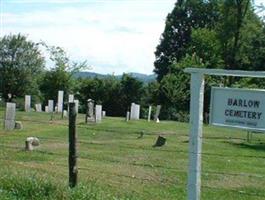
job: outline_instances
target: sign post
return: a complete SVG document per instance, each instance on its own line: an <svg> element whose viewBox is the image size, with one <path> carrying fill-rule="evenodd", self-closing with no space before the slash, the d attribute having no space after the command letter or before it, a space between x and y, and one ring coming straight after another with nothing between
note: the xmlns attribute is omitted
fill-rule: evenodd
<svg viewBox="0 0 265 200"><path fill-rule="evenodd" d="M201 191L201 161L202 139L203 106L204 92L204 75L226 76L243 77L248 77L265 78L265 71L261 71L263 72L232 70L210 69L194 68L187 68L183 71L191 74L191 82L190 89L191 93L190 108L190 120L189 149L189 160L188 183L188 200L199 200ZM237 112L237 116L238 115L246 116L254 118L254 114L256 118L261 117L260 111L247 111L242 113ZM259 106L258 100L253 99L248 105L255 106ZM230 115L230 111L225 111L227 115ZM231 111L232 114L235 115L235 112ZM214 118L211 118L212 123ZM245 112L252 112L249 114ZM256 128L251 130L257 130ZM238 126L241 128L243 126ZM256 112L256 114L252 113Z"/></svg>
<svg viewBox="0 0 265 200"><path fill-rule="evenodd" d="M190 140L189 143L189 162L188 185L188 200L198 200L200 196L201 181L200 176L201 178L201 156L202 140L202 136L203 114L202 116L203 111L204 89L204 78L203 74L199 73L191 73L191 83L190 88L191 92L190 111L190 123L191 127L189 135Z"/></svg>

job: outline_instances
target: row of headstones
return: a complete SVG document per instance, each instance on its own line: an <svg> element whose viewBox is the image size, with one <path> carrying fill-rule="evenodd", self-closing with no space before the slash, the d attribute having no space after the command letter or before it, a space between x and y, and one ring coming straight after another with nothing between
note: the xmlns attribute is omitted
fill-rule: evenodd
<svg viewBox="0 0 265 200"><path fill-rule="evenodd" d="M133 120L139 120L140 116L140 105L133 103L132 102L130 111L127 112L126 117L126 121ZM154 121L159 122L159 118L161 107L161 105L157 105L156 112L154 116ZM148 115L148 121L152 120L151 119L152 106L149 106Z"/></svg>
<svg viewBox="0 0 265 200"><path fill-rule="evenodd" d="M63 97L64 91L58 91L58 102L56 107L55 105L55 112L58 112L61 113L66 111L63 111ZM30 95L26 95L25 98L25 111L27 112L31 111L31 97ZM54 112L54 100L48 100L48 104L49 105L45 106L45 112L50 112L48 113ZM70 94L68 98L68 102L75 102L76 104L76 111L78 114L79 100L74 100L74 95L72 94ZM40 104L35 104L35 108L36 112L42 112L42 105Z"/></svg>

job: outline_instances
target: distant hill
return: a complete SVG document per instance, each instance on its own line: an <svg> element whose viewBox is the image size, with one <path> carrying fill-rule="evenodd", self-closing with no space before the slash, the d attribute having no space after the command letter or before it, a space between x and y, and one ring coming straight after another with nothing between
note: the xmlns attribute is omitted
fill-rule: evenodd
<svg viewBox="0 0 265 200"><path fill-rule="evenodd" d="M143 82L148 83L154 81L156 79L156 75L155 74L149 75L138 73L128 73L128 74L137 79ZM95 78L93 77L102 78L107 78L109 76L113 76L108 74L107 75L91 72L79 72L75 74L75 77L78 78ZM116 78L119 79L123 76L121 75L115 75Z"/></svg>

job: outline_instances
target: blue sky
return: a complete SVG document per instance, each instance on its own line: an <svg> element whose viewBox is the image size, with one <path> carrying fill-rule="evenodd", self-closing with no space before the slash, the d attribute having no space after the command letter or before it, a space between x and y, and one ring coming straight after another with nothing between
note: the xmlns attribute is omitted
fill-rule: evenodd
<svg viewBox="0 0 265 200"><path fill-rule="evenodd" d="M21 33L27 35L29 39L37 42L41 40L46 42L49 45L54 45L62 47L68 52L69 57L73 60L78 61L87 60L92 67L91 71L105 74L110 73L120 74L124 72L135 72L151 74L153 70L154 54L155 49L159 42L159 38L164 29L164 25L167 14L173 9L176 0L0 0L1 22L1 28L0 32L1 36L5 34L14 33ZM255 0L256 4L265 3L265 0Z"/></svg>

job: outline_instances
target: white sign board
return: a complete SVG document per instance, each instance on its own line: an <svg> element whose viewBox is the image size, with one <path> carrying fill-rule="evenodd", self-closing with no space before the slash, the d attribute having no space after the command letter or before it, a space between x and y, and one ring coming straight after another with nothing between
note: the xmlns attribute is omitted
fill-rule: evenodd
<svg viewBox="0 0 265 200"><path fill-rule="evenodd" d="M211 95L210 122L212 125L232 127L258 131L265 131L265 90L240 89L234 88L223 88L213 87L211 91Z"/></svg>

